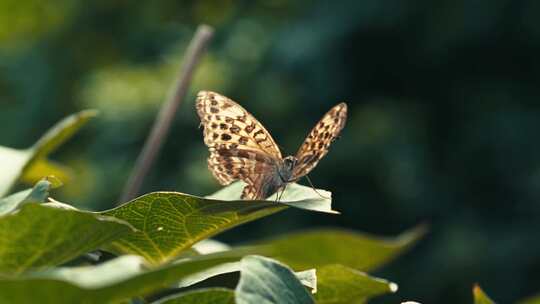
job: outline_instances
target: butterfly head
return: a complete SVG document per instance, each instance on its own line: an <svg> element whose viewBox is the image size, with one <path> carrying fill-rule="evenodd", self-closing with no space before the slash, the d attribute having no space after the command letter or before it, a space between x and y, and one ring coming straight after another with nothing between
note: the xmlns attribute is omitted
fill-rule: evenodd
<svg viewBox="0 0 540 304"><path fill-rule="evenodd" d="M290 182L290 179L292 175L292 173L298 162L298 159L294 156L288 156L284 158L283 159L283 165L280 175L283 182Z"/></svg>
<svg viewBox="0 0 540 304"><path fill-rule="evenodd" d="M298 159L294 156L288 156L283 159L283 160L285 167L292 171L292 170L296 165L298 161Z"/></svg>

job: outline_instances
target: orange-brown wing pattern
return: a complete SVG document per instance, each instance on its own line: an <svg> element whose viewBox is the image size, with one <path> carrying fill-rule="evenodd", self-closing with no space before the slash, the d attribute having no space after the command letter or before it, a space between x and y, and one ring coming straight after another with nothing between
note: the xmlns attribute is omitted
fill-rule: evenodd
<svg viewBox="0 0 540 304"><path fill-rule="evenodd" d="M292 174L292 179L296 180L307 174L316 166L320 159L326 155L330 145L338 136L345 125L347 114L347 105L344 103L340 103L329 110L315 126L311 131L301 146L296 155L298 162Z"/></svg>
<svg viewBox="0 0 540 304"><path fill-rule="evenodd" d="M258 180L264 180L264 176L275 173L275 167L281 156L279 149L268 132L254 117L238 104L228 98L213 92L201 91L197 97L196 106L198 114L201 120L201 124L204 128L204 142L208 146L210 153L208 160L208 166L214 177L223 185L229 184L233 181L240 179L247 183L245 191L248 198L252 198L251 187L257 187Z"/></svg>
<svg viewBox="0 0 540 304"><path fill-rule="evenodd" d="M239 179L249 184L259 176L265 175L275 171L275 163L272 159L257 151L234 148L222 148L210 148L210 155L208 159L208 168L216 179L223 185L227 185L234 181Z"/></svg>
<svg viewBox="0 0 540 304"><path fill-rule="evenodd" d="M197 111L204 129L204 140L206 145L210 148L214 146L222 144L228 146L232 144L237 144L240 148L260 151L274 158L278 159L282 158L280 150L271 136L261 123L242 107L230 99L217 93L206 91L202 91L198 93L196 104Z"/></svg>
<svg viewBox="0 0 540 304"><path fill-rule="evenodd" d="M244 188L241 195L241 199L248 200L260 200L265 199L263 191L265 176L263 175L255 175L257 176L252 176L246 181L247 185Z"/></svg>

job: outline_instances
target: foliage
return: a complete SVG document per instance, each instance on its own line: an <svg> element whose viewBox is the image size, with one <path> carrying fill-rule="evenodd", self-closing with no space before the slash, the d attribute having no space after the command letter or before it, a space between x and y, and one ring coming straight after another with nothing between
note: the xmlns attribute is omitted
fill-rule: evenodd
<svg viewBox="0 0 540 304"><path fill-rule="evenodd" d="M159 303L204 303L209 301L246 303L364 303L368 298L397 291L397 285L368 275L360 271L379 267L410 247L422 234L423 229L412 230L393 240L384 240L350 231L323 229L292 233L238 247L218 246L207 239L233 227L291 208L335 214L331 207L331 192L293 184L289 186L278 203L272 196L266 201L247 201L237 200L242 185L234 184L206 198L175 192L157 192L146 194L113 209L97 212L84 211L52 199L49 195L51 188L61 185L57 178L50 176L39 181L33 188L15 193L0 200L0 303L117 303L150 296ZM241 275L236 290L220 289L197 289L195 284L217 276L239 271ZM67 120L59 124L45 137L59 142L59 134L67 134L74 127ZM160 298L161 292L171 293L176 288L176 294ZM260 254L276 258L292 267Z"/></svg>
<svg viewBox="0 0 540 304"><path fill-rule="evenodd" d="M0 176L0 196L5 195L17 180L21 178L32 183L47 175L66 176L62 169L47 160L46 157L65 141L71 137L78 129L85 125L88 120L96 115L96 111L84 111L77 114L67 117L52 128L37 141L32 147L22 150L18 150L5 147L0 147L0 165L4 170L2 176Z"/></svg>
<svg viewBox="0 0 540 304"><path fill-rule="evenodd" d="M26 1L0 0L0 146L0 180L21 174L7 170L24 159L16 159L61 118L88 108L97 108L102 114L68 144L35 164L4 195L26 196L23 183L32 185L45 175L53 174L67 185L52 192L54 198L84 210L110 210L115 204L157 110L181 64L180 59L196 25L202 22L215 26L217 34L195 76L191 91L182 106L155 169L148 175L142 193L169 189L202 196L215 191L218 187L206 168L205 151L193 106L194 94L201 89L212 89L235 99L262 121L285 151L293 153L320 115L337 102L346 101L351 114L342 137L310 176L315 186L333 190L335 206L343 215L335 216L289 209L216 234L216 238L228 244L258 245L298 231L329 229L371 235L395 235L421 222L429 225L429 235L408 253L389 265L382 260L382 267L366 271L399 283L399 292L369 301L373 303L398 303L406 299L427 303L471 303L470 283L478 281L497 302L510 303L538 292L540 245L534 232L540 230L540 143L533 138L540 128L539 94L540 12L537 1L378 1L374 0L314 1L155 1L135 3L128 1ZM248 252L272 257L297 270L292 263L266 252ZM3 151L15 152L6 166ZM13 205L4 209L18 208L19 197L12 197Z"/></svg>
<svg viewBox="0 0 540 304"><path fill-rule="evenodd" d="M494 304L494 303L477 284L473 288L473 290L474 304Z"/></svg>

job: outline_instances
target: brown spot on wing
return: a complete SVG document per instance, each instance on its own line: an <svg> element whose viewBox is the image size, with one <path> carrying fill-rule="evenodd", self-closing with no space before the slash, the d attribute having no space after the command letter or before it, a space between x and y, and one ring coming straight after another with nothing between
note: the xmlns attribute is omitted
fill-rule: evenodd
<svg viewBox="0 0 540 304"><path fill-rule="evenodd" d="M240 127L239 127L235 125L231 126L229 130L233 133L236 134L238 134L240 131Z"/></svg>
<svg viewBox="0 0 540 304"><path fill-rule="evenodd" d="M212 174L222 185L226 185L237 179L244 180L248 185L247 189L253 189L252 193L246 189L246 193L251 193L249 197L253 196L258 197L257 193L261 191L261 184L257 181L266 179L277 171L277 165L282 158L281 153L268 131L254 117L238 104L228 98L214 92L202 91L197 95L196 108L203 128L204 140L209 150L208 167Z"/></svg>
<svg viewBox="0 0 540 304"><path fill-rule="evenodd" d="M248 144L246 143L250 140L246 137L242 136L239 138L239 143L242 144Z"/></svg>
<svg viewBox="0 0 540 304"><path fill-rule="evenodd" d="M296 180L310 172L317 164L319 160L327 154L330 144L339 134L345 125L347 114L347 107L345 103L340 103L327 112L315 126L308 135L301 146L296 155L296 158L299 159L299 164L293 169L292 179Z"/></svg>

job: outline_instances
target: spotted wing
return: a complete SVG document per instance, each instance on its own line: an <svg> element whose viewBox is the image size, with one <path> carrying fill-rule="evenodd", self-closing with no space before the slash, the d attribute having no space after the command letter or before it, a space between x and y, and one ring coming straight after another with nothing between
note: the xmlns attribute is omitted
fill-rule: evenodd
<svg viewBox="0 0 540 304"><path fill-rule="evenodd" d="M250 200L260 200L265 199L263 191L264 183L265 179L264 175L260 175L256 176L252 176L247 182L247 185L245 186L241 195L241 199Z"/></svg>
<svg viewBox="0 0 540 304"><path fill-rule="evenodd" d="M255 150L242 149L234 146L228 148L222 144L217 146L209 148L210 154L208 161L208 168L216 179L223 185L227 185L234 181L239 179L244 181L249 185L259 185L258 180L270 174L275 171L276 162L271 158Z"/></svg>
<svg viewBox="0 0 540 304"><path fill-rule="evenodd" d="M294 180L298 179L307 174L316 166L320 159L326 155L330 145L338 136L345 125L347 114L347 105L344 103L340 103L329 110L315 126L311 131L301 146L296 155L298 162L292 173L292 179Z"/></svg>
<svg viewBox="0 0 540 304"><path fill-rule="evenodd" d="M247 183L244 193L242 198L259 199L262 183L266 176L275 172L276 164L281 161L281 152L266 129L255 118L239 105L228 98L213 92L201 91L197 97L196 106L198 114L201 120L201 124L204 128L204 142L208 146L210 153L208 160L208 167L216 179L223 185L229 184L233 181L240 179Z"/></svg>

